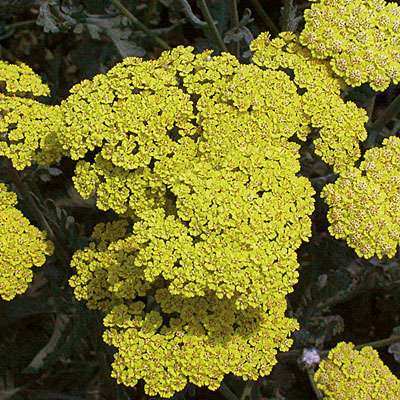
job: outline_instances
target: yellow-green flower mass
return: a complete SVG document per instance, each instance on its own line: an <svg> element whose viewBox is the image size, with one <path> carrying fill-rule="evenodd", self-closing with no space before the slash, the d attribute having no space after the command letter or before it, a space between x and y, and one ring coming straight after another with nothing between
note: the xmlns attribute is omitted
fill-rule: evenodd
<svg viewBox="0 0 400 400"><path fill-rule="evenodd" d="M7 96L0 93L0 155L8 157L12 162L15 169L22 170L28 166L34 161L47 166L60 160L63 154L57 138L57 131L61 123L60 118L59 106L49 106L32 99Z"/></svg>
<svg viewBox="0 0 400 400"><path fill-rule="evenodd" d="M50 92L48 86L42 83L41 78L28 66L22 63L17 65L8 63L5 61L0 60L0 69L1 73L0 80L0 92L9 96L14 95L20 97L30 97L47 96Z"/></svg>
<svg viewBox="0 0 400 400"><path fill-rule="evenodd" d="M341 342L329 352L328 357L320 363L317 371L314 376L318 388L323 391L327 400L346 400L350 399L371 400L398 400L400 397L400 381L394 376L386 365L382 361L379 356L378 352L369 346L364 347L359 351L354 349L354 344L350 343Z"/></svg>
<svg viewBox="0 0 400 400"><path fill-rule="evenodd" d="M32 225L15 206L17 202L17 197L15 193L9 192L4 184L0 184L0 297L4 300L11 300L18 294L25 292L33 277L32 266L40 267L44 264L47 256L53 254L53 246L51 242L45 240L46 236L45 232L42 232Z"/></svg>
<svg viewBox="0 0 400 400"><path fill-rule="evenodd" d="M329 206L328 219L331 225L329 229L330 233L337 238L345 239L350 247L354 248L357 254L361 257L369 258L375 255L380 258L384 256L393 257L400 242L400 138L393 136L384 140L382 147L368 150L365 155L359 169L355 168L350 168L339 177L335 183L326 185L322 191L322 195Z"/></svg>
<svg viewBox="0 0 400 400"><path fill-rule="evenodd" d="M367 132L364 126L368 119L365 110L357 107L355 103L343 100L340 96L340 90L345 88L345 84L332 70L328 61L314 58L311 51L300 44L296 35L289 32L282 32L279 37L271 40L269 33L262 33L251 43L250 48L254 52L253 59L254 63L264 70L291 70L293 74L293 81L296 85L298 91L303 93L300 97L300 109L298 117L305 128L296 134L300 139L305 140L312 127L318 130L319 137L314 139L315 153L320 156L324 161L332 166L335 171L340 173L360 158L359 142L367 139Z"/></svg>
<svg viewBox="0 0 400 400"><path fill-rule="evenodd" d="M32 98L49 94L49 88L41 82L40 77L33 72L29 67L23 64L15 65L0 61L0 156L7 156L12 162L14 167L19 170L31 165L32 161L36 161L43 165L48 165L60 160L63 153L58 141L56 133L61 123L60 117L59 106L52 106L41 103Z"/></svg>
<svg viewBox="0 0 400 400"><path fill-rule="evenodd" d="M304 12L305 26L300 35L300 42L311 51L312 57L327 60L336 74L344 79L349 86L359 86L364 83L368 83L374 91L383 91L389 86L390 82L397 84L400 79L400 8L395 2L388 3L383 0L311 0L315 3Z"/></svg>
<svg viewBox="0 0 400 400"><path fill-rule="evenodd" d="M78 272L70 281L78 298L86 300L89 307L106 312L107 340L119 349L112 374L126 385L134 385L138 379L145 379L147 393L170 397L189 381L201 386L218 387L224 375L230 372L251 379L269 372L276 361L274 355L289 344L288 334L296 328L295 321L285 318L285 296L291 291L298 278L296 249L310 236L314 192L308 180L299 176L299 145L288 140L296 135L304 138L309 130L309 118L302 111L303 104L296 85L284 71L264 70L255 65L242 65L230 54L212 57L208 51L194 56L192 48L179 47L153 61L128 58L107 73L73 87L71 95L60 106L65 123L59 133L59 139L65 151L78 161L74 184L84 198L95 194L98 207L104 210L111 209L122 215L123 220L96 226L93 236L95 240L89 247L75 253L72 264ZM146 313L132 305L134 301L150 294L155 296L157 311ZM206 351L209 359L214 353L215 361L201 363L197 357L191 360L183 354L196 354ZM165 353L148 355L137 338L144 336L150 347ZM218 320L225 307L229 316L226 326ZM123 321L132 317L136 322L121 324L116 317L122 313ZM199 336L201 345L188 344ZM155 320L148 326L147 319Z"/></svg>
<svg viewBox="0 0 400 400"><path fill-rule="evenodd" d="M257 380L259 376L269 375L274 364L276 351L287 351L293 342L286 337L297 327L297 322L284 316L286 306L285 302L266 313L258 309L238 311L229 300L220 300L211 295L189 299L171 295L167 289L160 288L155 291L155 298L160 305L160 311L144 312L145 304L140 301L116 305L103 321L107 329L104 335L104 340L118 349L113 366L112 376L127 386L134 386L140 378L145 380L145 390L148 395L159 395L170 398L175 392L180 391L190 382L198 386L206 386L213 390L217 389L226 374L231 373L244 379Z"/></svg>

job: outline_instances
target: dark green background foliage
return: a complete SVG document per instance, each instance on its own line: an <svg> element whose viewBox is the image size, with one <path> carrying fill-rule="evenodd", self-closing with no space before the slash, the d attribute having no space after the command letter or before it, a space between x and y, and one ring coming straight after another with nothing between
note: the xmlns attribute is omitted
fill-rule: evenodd
<svg viewBox="0 0 400 400"><path fill-rule="evenodd" d="M91 201L82 201L73 188L71 180L75 164L71 159L63 159L60 164L51 168L33 166L20 173L20 178L28 185L31 195L58 235L65 254L55 253L45 267L36 270L34 280L28 291L11 302L0 301L0 399L31 400L101 400L146 399L141 383L132 389L120 386L109 376L113 350L102 342L102 317L74 299L68 280L72 273L67 262L76 250L85 247L95 223L117 219L112 212L100 212ZM132 56L154 59L169 46L186 45L194 46L196 53L208 48L220 53L221 45L205 23L198 1L164 0L122 0L125 8L162 41L158 43L136 26L107 0L2 0L0 4L0 57L11 62L22 61L33 68L52 89L51 103L56 104L66 97L71 86L80 81L106 71L127 56ZM398 254L391 260L362 260L342 242L333 239L327 232L326 205L317 197L316 210L313 215L313 238L298 251L300 266L300 279L289 299L289 313L298 319L301 327L294 335L294 345L288 353L278 355L278 363L271 375L256 382L245 382L233 376L227 376L222 387L216 393L190 385L174 399L317 399L306 372L298 362L304 348L317 346L321 350L326 350L343 340L359 344L379 340L390 336L394 327L400 324L400 258ZM302 12L310 4L306 1L207 0L209 8L225 47L245 64L250 62L249 42L261 32L270 31L273 36L284 30L300 31L303 23ZM387 91L379 95L363 87L346 91L344 96L367 109L372 121L376 121L399 92L398 87L391 86ZM309 148L306 142L301 153L302 174L310 179L318 193L327 182L333 182L337 177ZM399 131L400 121L395 115L379 133L369 130L376 144ZM380 355L395 375L400 376L400 366L384 347ZM0 160L0 182L11 183L10 166L6 160ZM19 199L19 207L33 224L38 224L23 199Z"/></svg>

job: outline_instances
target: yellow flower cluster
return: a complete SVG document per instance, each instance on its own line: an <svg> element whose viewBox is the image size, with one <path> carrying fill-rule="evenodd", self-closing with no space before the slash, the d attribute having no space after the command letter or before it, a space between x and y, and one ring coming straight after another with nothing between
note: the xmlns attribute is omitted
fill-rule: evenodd
<svg viewBox="0 0 400 400"><path fill-rule="evenodd" d="M387 3L383 0L311 0L316 3L304 12L305 26L300 35L300 42L310 50L313 57L328 60L334 72L345 80L349 86L358 86L368 82L374 91L383 91L389 86L390 82L397 84L400 80L400 7L393 2Z"/></svg>
<svg viewBox="0 0 400 400"><path fill-rule="evenodd" d="M9 95L14 95L20 97L31 97L46 96L50 94L48 86L42 83L40 77L34 73L34 71L28 66L21 63L17 65L10 64L5 61L0 60L0 68L1 72L0 81L0 92Z"/></svg>
<svg viewBox="0 0 400 400"><path fill-rule="evenodd" d="M327 359L321 362L317 371L314 376L318 388L325 393L327 400L346 400L350 399L365 400L398 400L400 397L400 382L383 363L379 356L378 352L371 347L367 346L358 351L354 349L354 345L350 343L341 342L329 352Z"/></svg>
<svg viewBox="0 0 400 400"><path fill-rule="evenodd" d="M345 102L340 96L340 91L344 84L332 71L327 61L315 59L309 50L301 45L298 39L292 32L282 32L279 37L271 40L269 33L263 33L252 42L250 48L254 52L253 59L254 63L263 69L284 70L291 70L293 74L293 81L301 93L300 100L300 112L299 117L305 128L296 134L304 141L310 131L309 126L318 129L319 137L314 140L315 153L321 156L323 160L332 166L336 172L341 172L360 158L359 142L367 139L367 132L364 126L368 119L365 110L359 108L351 101Z"/></svg>
<svg viewBox="0 0 400 400"><path fill-rule="evenodd" d="M297 322L284 316L286 306L285 302L266 313L261 310L238 311L229 300L220 300L211 295L189 299L171 295L167 289L161 287L155 291L155 299L160 306L160 311L144 312L145 304L139 301L116 305L103 322L108 328L104 335L104 341L120 349L114 361L112 376L125 385L134 386L140 378L145 380L145 390L148 395L159 395L163 397L171 397L175 392L180 391L190 382L198 386L207 386L212 390L216 390L226 374L231 373L244 379L257 380L259 376L269 375L273 366L276 352L288 350L293 342L286 337L297 327ZM164 323L167 315L170 322Z"/></svg>
<svg viewBox="0 0 400 400"><path fill-rule="evenodd" d="M1 73L0 84L0 156L5 156L9 158L16 169L21 170L31 165L33 159L43 165L48 165L61 159L62 153L56 133L61 123L59 107L43 104L32 98L49 94L49 88L41 82L40 78L30 68L23 64L13 65L0 61L0 69Z"/></svg>
<svg viewBox="0 0 400 400"><path fill-rule="evenodd" d="M42 266L45 262L47 255L51 255L53 251L53 246L51 242L45 240L46 236L45 232L41 232L29 222L15 206L17 202L17 197L15 193L9 192L4 184L0 184L0 297L4 300L12 300L16 295L24 292L27 288L33 277L32 266Z"/></svg>
<svg viewBox="0 0 400 400"><path fill-rule="evenodd" d="M324 187L322 194L330 208L328 212L328 219L331 225L329 229L330 233L337 238L345 238L349 246L354 248L357 254L361 257L369 258L376 254L380 259L384 256L393 257L400 242L400 138L390 137L389 139L385 139L381 148L374 148L367 151L359 169L355 168L350 168L340 176L334 184L329 184Z"/></svg>
<svg viewBox="0 0 400 400"><path fill-rule="evenodd" d="M93 236L97 241L74 255L72 265L78 272L70 281L78 298L87 300L88 306L106 312L106 341L118 348L113 374L124 384L133 385L141 378L145 380L147 393L170 397L188 381L216 389L225 374L231 372L249 379L268 374L275 362L275 352L289 345L287 337L296 326L295 321L285 318L285 296L292 291L298 276L296 250L310 235L314 191L307 179L299 177L298 145L287 140L295 135L303 136L308 129L302 118L301 99L296 86L283 71L263 70L254 65L240 65L234 57L227 54L212 58L209 51L195 56L190 48L180 47L162 55L157 61L125 60L104 75L77 85L60 107L66 122L60 133L60 142L74 159L79 159L74 180L78 191L85 197L95 194L100 208L113 210L125 216L124 220L96 226ZM144 312L133 300L151 294L155 295L158 312ZM188 356L202 353L207 361ZM93 162L83 159L90 151ZM226 313L227 323L218 320Z"/></svg>

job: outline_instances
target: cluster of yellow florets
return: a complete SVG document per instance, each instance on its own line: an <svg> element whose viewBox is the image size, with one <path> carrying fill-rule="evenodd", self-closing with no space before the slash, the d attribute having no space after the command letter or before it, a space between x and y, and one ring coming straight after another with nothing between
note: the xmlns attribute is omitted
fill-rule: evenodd
<svg viewBox="0 0 400 400"><path fill-rule="evenodd" d="M379 357L378 352L369 346L365 347L360 351L355 350L353 344L341 342L333 349L329 353L327 359L321 362L317 371L314 376L318 388L324 392L328 400L346 400L350 399L369 400L398 400L400 397L400 382L383 363Z"/></svg>
<svg viewBox="0 0 400 400"><path fill-rule="evenodd" d="M400 242L400 138L391 137L384 140L382 147L369 150L365 153L365 157L359 168L350 168L340 176L334 184L329 184L323 189L322 194L330 208L328 212L328 219L331 224L329 230L334 237L346 239L349 246L353 247L360 257L369 258L376 254L380 259L384 256L393 257Z"/></svg>
<svg viewBox="0 0 400 400"><path fill-rule="evenodd" d="M0 77L0 93L4 93L8 95L14 95L20 97L31 97L46 96L50 94L50 91L47 85L43 84L40 77L28 66L22 63L16 65L7 63L7 62L0 60L0 69L2 73Z"/></svg>
<svg viewBox="0 0 400 400"><path fill-rule="evenodd" d="M259 309L251 309L239 312L230 300L219 300L212 293L206 296L189 299L171 295L167 289L160 288L155 291L155 299L160 306L159 310L144 312L145 304L140 301L116 305L103 322L108 328L104 335L104 340L119 349L113 367L112 375L120 382L128 386L134 386L138 379L144 379L146 392L151 395L171 396L185 387L188 381L198 386L207 386L212 390L217 389L226 374L232 373L245 379L257 380L259 376L269 375L275 362L276 351L287 351L293 342L286 337L297 327L297 322L284 316L286 305L284 300L280 306L276 306L267 313Z"/></svg>
<svg viewBox="0 0 400 400"><path fill-rule="evenodd" d="M190 48L181 47L163 54L157 61L126 60L108 73L74 87L71 95L61 106L66 122L59 136L64 148L76 159L84 158L88 151L94 152L94 162L78 161L75 182L78 192L87 197L95 193L99 207L123 213L127 220L97 226L94 233L95 243L74 255L72 264L78 272L71 280L77 297L88 301L88 306L106 312L106 341L119 348L113 374L124 384L133 385L141 378L145 379L147 392L168 397L190 382L216 389L225 374L230 372L252 379L269 372L276 361L274 355L277 349L288 348L288 334L296 327L295 321L285 318L285 296L290 292L298 277L295 251L310 235L314 191L307 179L299 177L298 145L287 140L295 135L303 136L308 127L301 118L301 102L296 86L283 71L263 70L254 65L240 65L234 57L227 54L211 59L209 51L195 56ZM154 293L158 310L147 314L135 305L134 299ZM207 362L187 355L206 353ZM146 338L147 347L142 346L141 337ZM219 321L224 313L228 321Z"/></svg>
<svg viewBox="0 0 400 400"><path fill-rule="evenodd" d="M0 156L7 156L12 162L14 167L19 170L31 165L33 159L43 165L48 165L61 159L62 153L56 133L61 123L59 107L43 104L32 98L49 94L49 88L41 83L41 79L30 68L23 64L13 65L0 61L0 69L2 73L0 80Z"/></svg>
<svg viewBox="0 0 400 400"><path fill-rule="evenodd" d="M305 26L300 35L300 42L309 49L314 58L325 59L329 60L333 71L345 80L349 86L359 86L367 81L375 91L383 91L389 86L390 82L397 84L400 79L400 7L394 3L387 3L383 0L312 0L316 3L304 12Z"/></svg>
<svg viewBox="0 0 400 400"><path fill-rule="evenodd" d="M367 139L367 132L364 126L368 119L365 110L359 108L351 101L345 102L340 96L340 90L343 86L343 82L335 76L327 61L315 59L309 50L301 45L297 37L292 33L284 32L277 38L271 40L269 33L263 33L252 42L250 48L254 52L253 59L254 63L263 69L288 69L293 71L293 81L303 94L299 97L301 111L298 117L306 128L296 134L304 141L311 127L318 129L319 137L314 140L315 151L322 159L333 167L335 171L341 172L360 158L359 142Z"/></svg>
<svg viewBox="0 0 400 400"><path fill-rule="evenodd" d="M9 192L4 184L0 184L0 297L5 300L11 300L18 294L23 293L27 288L33 277L32 266L42 266L45 262L47 255L51 255L53 251L53 247L51 241L45 241L46 234L30 224L29 220L26 219L19 210L14 207L17 202L17 197L15 193Z"/></svg>

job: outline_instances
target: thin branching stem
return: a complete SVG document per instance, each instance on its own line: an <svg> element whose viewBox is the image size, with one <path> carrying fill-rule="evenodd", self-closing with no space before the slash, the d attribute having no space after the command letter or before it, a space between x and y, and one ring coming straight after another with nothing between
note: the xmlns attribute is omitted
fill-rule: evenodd
<svg viewBox="0 0 400 400"><path fill-rule="evenodd" d="M371 129L380 132L390 121L400 110L400 93L391 103L385 110L381 116L374 122L372 123L371 128Z"/></svg>
<svg viewBox="0 0 400 400"><path fill-rule="evenodd" d="M369 149L374 147L377 138L381 131L391 120L400 110L400 95L398 95L386 109L381 116L377 118L377 120L370 124L368 128L369 134L368 138L366 142L366 148Z"/></svg>
<svg viewBox="0 0 400 400"><path fill-rule="evenodd" d="M237 4L237 0L230 0L229 3L229 7L231 24L231 28L234 29L238 29L240 24L238 11ZM235 54L238 59L240 58L240 41L235 42Z"/></svg>
<svg viewBox="0 0 400 400"><path fill-rule="evenodd" d="M239 400L239 399L229 388L224 382L222 382L220 387L219 390L227 400Z"/></svg>
<svg viewBox="0 0 400 400"><path fill-rule="evenodd" d="M270 31L276 36L278 36L279 32L279 30L273 21L266 12L261 5L258 0L251 0L251 2L256 11Z"/></svg>
<svg viewBox="0 0 400 400"><path fill-rule="evenodd" d="M170 46L164 41L156 35L144 24L131 13L128 9L123 6L119 0L110 0L113 5L124 15L139 29L143 31L152 41L165 50L171 50Z"/></svg>
<svg viewBox="0 0 400 400"><path fill-rule="evenodd" d="M206 0L199 0L199 3L198 3L204 18L206 21L209 29L211 33L214 37L221 51L226 52L228 52L227 48L218 30L212 17L206 2Z"/></svg>
<svg viewBox="0 0 400 400"><path fill-rule="evenodd" d="M323 395L320 389L319 390L315 382L314 377L313 369L311 368L306 368L307 375L311 386L318 400L323 400Z"/></svg>

